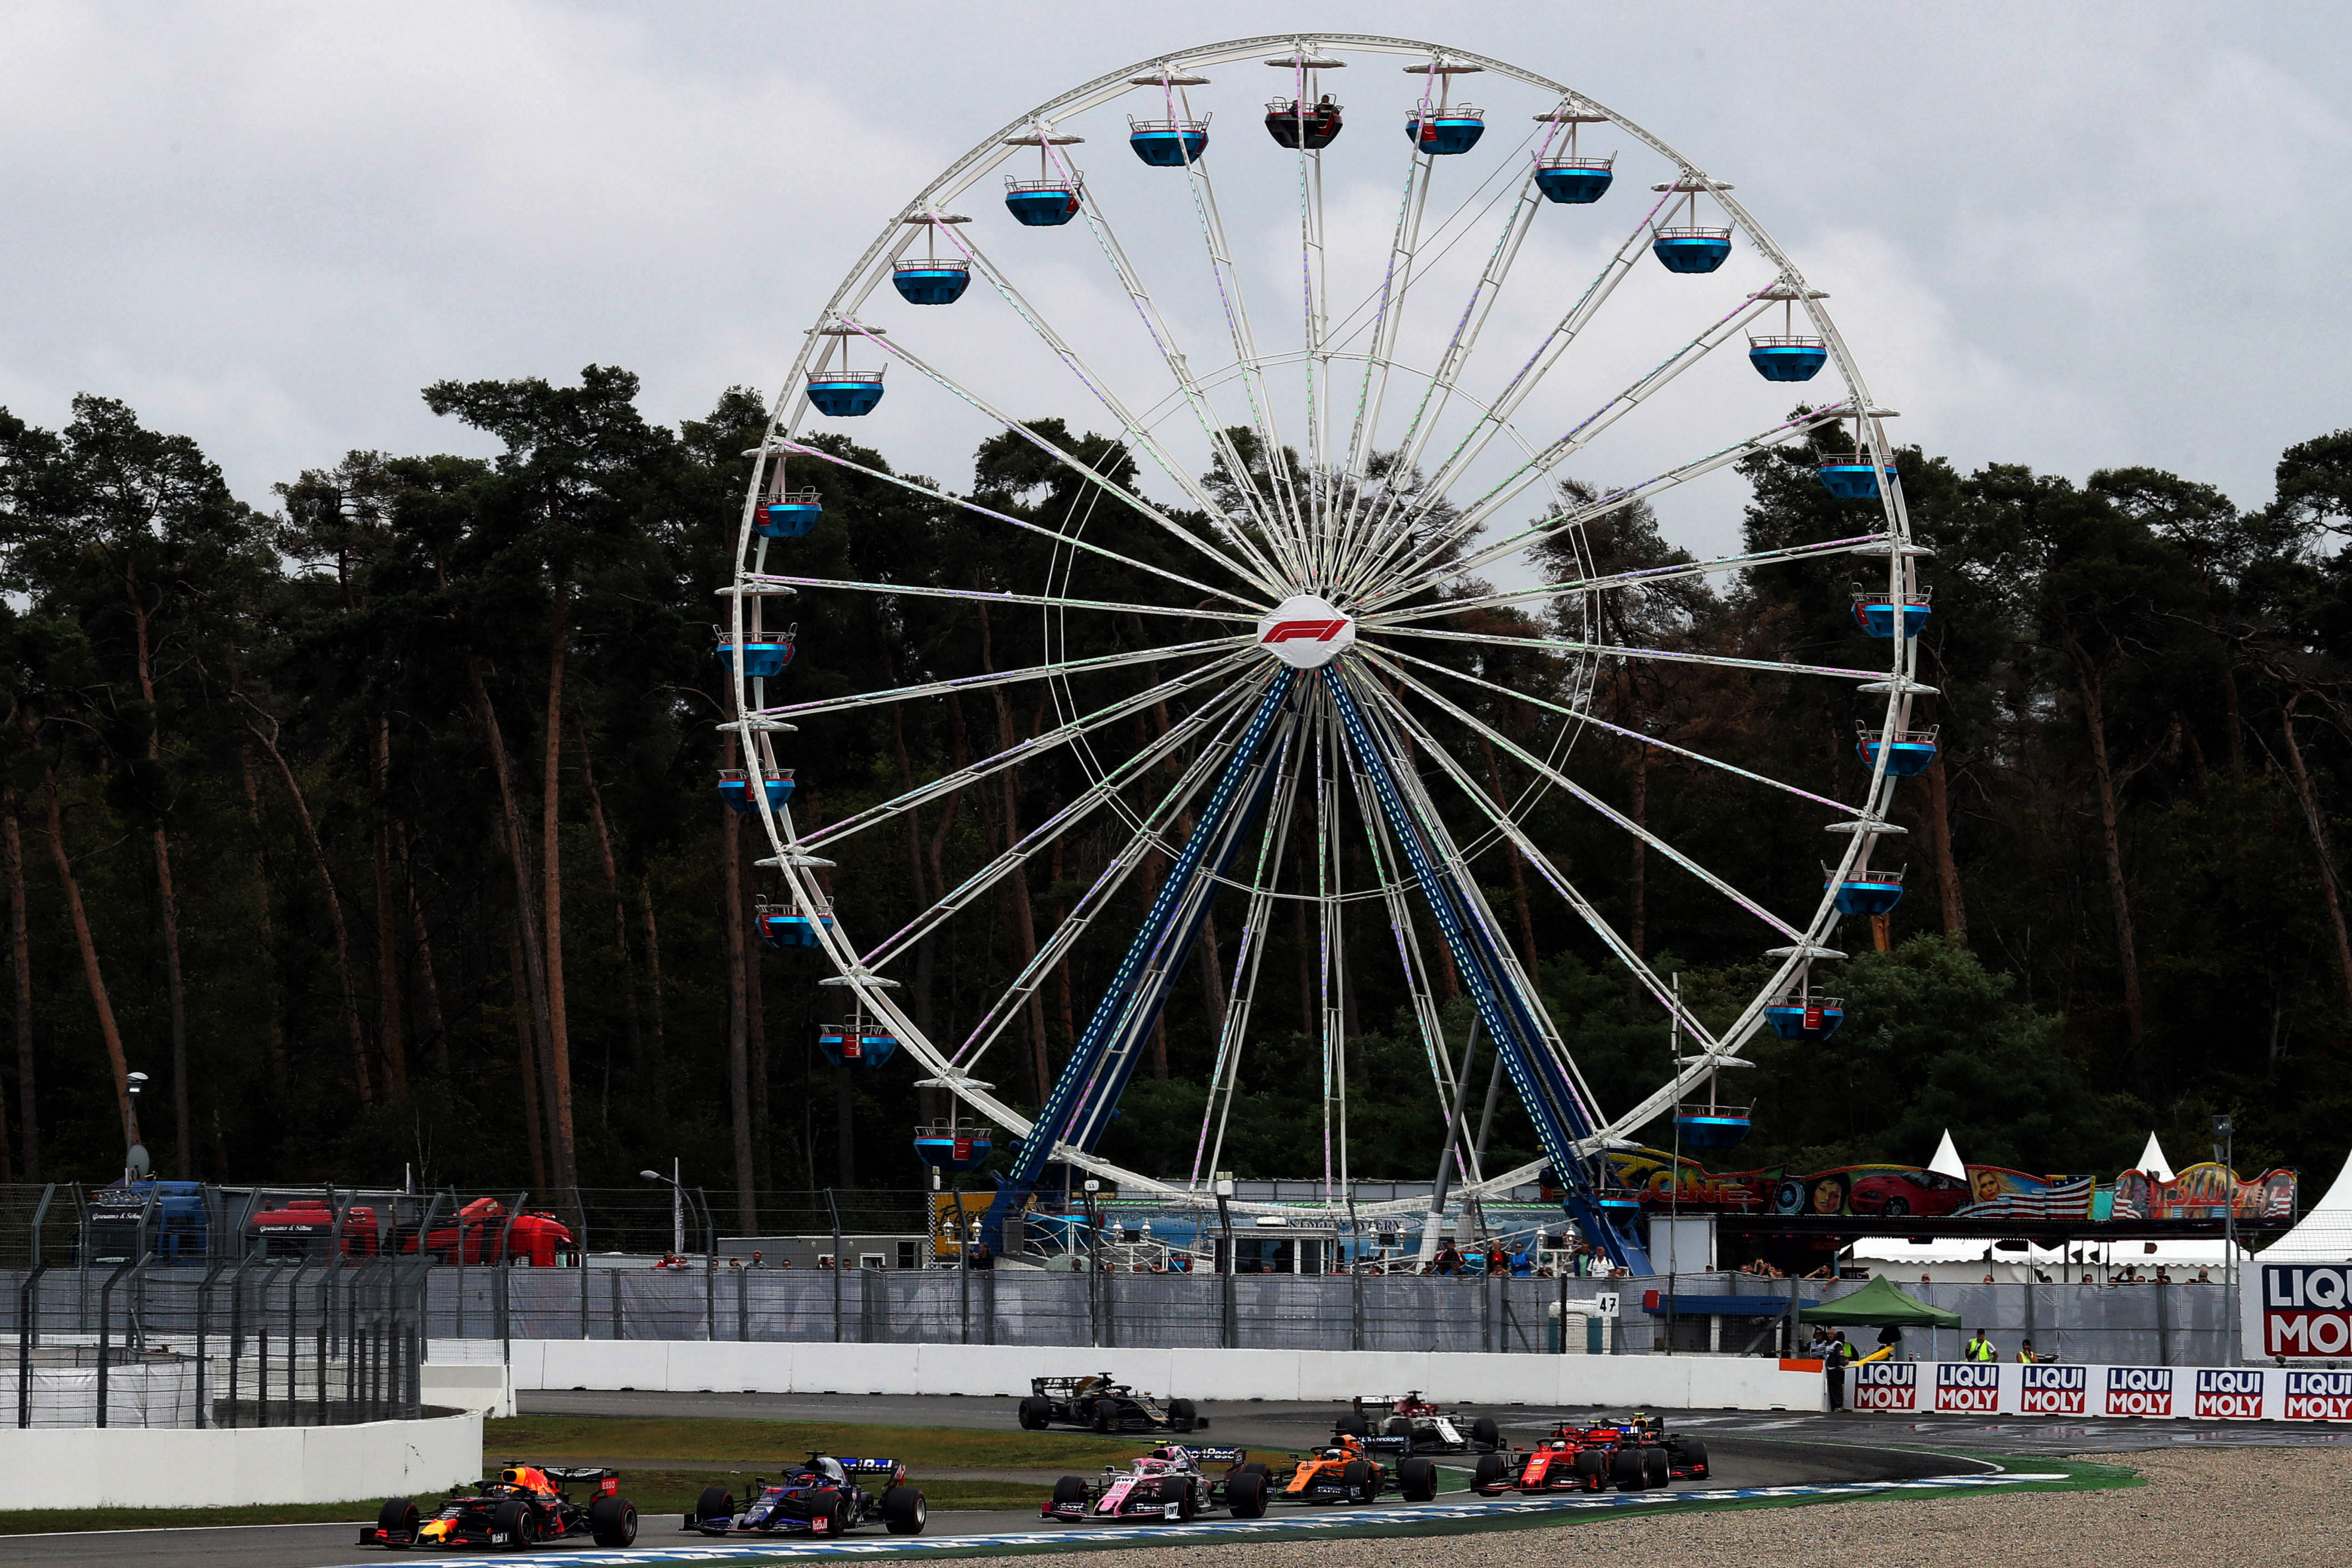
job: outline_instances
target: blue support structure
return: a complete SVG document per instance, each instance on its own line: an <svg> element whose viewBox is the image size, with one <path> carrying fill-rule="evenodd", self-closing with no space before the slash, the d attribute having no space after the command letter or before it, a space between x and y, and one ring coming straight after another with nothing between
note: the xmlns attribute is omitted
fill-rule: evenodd
<svg viewBox="0 0 2352 1568"><path fill-rule="evenodd" d="M1214 899L1216 882L1270 790L1275 772L1264 763L1267 739L1278 720L1295 709L1296 671L1284 668L1276 671L1116 973L1061 1072L982 1222L981 1239L1001 1256L1005 1250L1004 1226L1029 1201L1060 1142L1090 1151L1096 1146L1139 1058L1138 1046L1152 1031L1174 974L1181 969Z"/></svg>
<svg viewBox="0 0 2352 1568"><path fill-rule="evenodd" d="M1349 738L1373 784L1383 816L1424 895L1486 1029L1500 1052L1507 1076L1537 1130L1540 1146L1562 1182L1564 1211L1613 1261L1643 1275L1650 1271L1645 1247L1636 1235L1614 1223L1599 1200L1602 1176L1600 1156L1579 1157L1573 1146L1594 1131L1576 1090L1553 1058L1528 1000L1512 983L1497 934L1479 914L1480 905L1461 884L1461 870L1450 862L1442 868L1420 823L1402 795L1384 759L1399 752L1375 743L1373 730L1334 665L1323 676Z"/></svg>

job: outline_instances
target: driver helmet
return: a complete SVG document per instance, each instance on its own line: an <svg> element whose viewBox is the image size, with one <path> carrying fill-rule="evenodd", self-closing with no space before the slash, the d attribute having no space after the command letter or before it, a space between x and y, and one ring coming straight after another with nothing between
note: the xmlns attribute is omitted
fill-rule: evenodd
<svg viewBox="0 0 2352 1568"><path fill-rule="evenodd" d="M824 1479L836 1485L845 1485L847 1480L846 1471L836 1458L825 1457L816 1460L815 1468Z"/></svg>

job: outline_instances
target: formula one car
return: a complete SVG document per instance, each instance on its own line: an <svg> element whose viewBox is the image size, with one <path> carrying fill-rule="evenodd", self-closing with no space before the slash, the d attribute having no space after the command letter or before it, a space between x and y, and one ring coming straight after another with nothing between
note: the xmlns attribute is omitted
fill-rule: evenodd
<svg viewBox="0 0 2352 1568"><path fill-rule="evenodd" d="M1639 1413L1625 1420L1560 1424L1531 1450L1482 1455L1473 1479L1473 1490L1490 1497L1509 1489L1532 1492L1560 1490L1643 1489L1665 1486L1672 1479L1705 1479L1711 1471L1703 1440L1666 1433L1660 1418Z"/></svg>
<svg viewBox="0 0 2352 1568"><path fill-rule="evenodd" d="M1342 1435L1331 1445L1304 1456L1292 1456L1292 1463L1280 1468L1268 1468L1268 1501L1372 1503L1390 1484L1387 1468L1371 1456L1361 1440ZM1418 1468L1427 1467L1433 1481L1433 1463L1419 1460L1411 1462Z"/></svg>
<svg viewBox="0 0 2352 1568"><path fill-rule="evenodd" d="M1017 1417L1024 1429L1041 1430L1055 1424L1081 1426L1098 1433L1167 1430L1184 1434L1209 1426L1208 1419L1199 1416L1192 1401L1180 1399L1157 1400L1153 1395L1114 1382L1106 1373L1084 1377L1044 1377L1032 1379L1033 1394L1020 1402Z"/></svg>
<svg viewBox="0 0 2352 1568"><path fill-rule="evenodd" d="M1132 1460L1127 1470L1107 1466L1097 1477L1064 1476L1057 1480L1052 1500L1041 1506L1042 1518L1067 1522L1130 1517L1188 1521L1220 1505L1236 1518L1259 1517L1265 1510L1267 1485L1265 1465L1251 1465L1244 1449L1167 1445ZM1212 1478L1201 1467L1223 1462L1227 1468L1223 1475Z"/></svg>
<svg viewBox="0 0 2352 1568"><path fill-rule="evenodd" d="M431 1518L420 1521L420 1508L410 1499L394 1499L383 1505L376 1526L362 1531L359 1543L402 1551L412 1547L489 1546L520 1550L580 1534L590 1534L599 1546L627 1547L636 1540L639 1518L633 1503L617 1494L617 1474L610 1468L559 1468L509 1461L497 1480L467 1492L454 1489L446 1502ZM572 1483L594 1483L596 1489L584 1507L574 1503L565 1488Z"/></svg>
<svg viewBox="0 0 2352 1568"><path fill-rule="evenodd" d="M920 1534L928 1522L925 1493L906 1484L906 1466L889 1458L840 1458L811 1452L803 1463L793 1465L776 1480L754 1477L747 1506L739 1511L733 1493L721 1486L706 1487L682 1529L713 1537L731 1534L839 1536L878 1518L892 1535Z"/></svg>
<svg viewBox="0 0 2352 1568"><path fill-rule="evenodd" d="M1339 1417L1334 1427L1335 1436L1352 1436L1362 1440L1370 1450L1409 1457L1416 1453L1486 1453L1501 1447L1498 1425L1492 1416L1471 1417L1460 1413L1445 1411L1422 1399L1418 1390L1401 1395L1360 1396L1351 1401L1351 1410Z"/></svg>

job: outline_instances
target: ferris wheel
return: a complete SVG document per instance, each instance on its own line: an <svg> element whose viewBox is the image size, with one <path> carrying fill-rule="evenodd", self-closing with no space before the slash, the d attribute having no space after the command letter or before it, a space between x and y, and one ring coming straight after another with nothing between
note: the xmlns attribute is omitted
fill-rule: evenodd
<svg viewBox="0 0 2352 1568"><path fill-rule="evenodd" d="M1052 1169L1089 1173L1175 1203L1210 1202L1234 1094L1265 1018L1263 958L1279 921L1307 935L1321 1066L1298 1110L1323 1119L1327 1201L1349 1192L1349 942L1393 964L1427 1059L1429 1114L1461 1197L1486 1197L1547 1174L1580 1230L1620 1264L1646 1265L1606 1153L1670 1115L1695 1148L1728 1147L1748 1124L1713 1089L1759 1032L1822 1040L1843 1017L1822 980L1842 916L1885 914L1903 890L1886 843L1893 784L1933 760L1935 731L1914 727L1916 637L1929 612L1880 409L1808 279L1720 180L1621 113L1532 71L1444 45L1318 34L1241 39L1169 54L1096 79L1018 116L919 191L890 217L822 310L774 406L744 507L723 642L745 764L721 784L765 828L777 889L760 917L768 942L820 949L854 1020L826 1036L836 1060L908 1053L971 1120L931 1133L925 1158L970 1165L991 1131L1019 1142L983 1233L992 1241ZM1564 801L1695 880L1749 924L1770 973L1726 1027L1707 1028L1528 826L1537 804ZM1515 852L1687 1045L1669 1076L1636 1104L1599 1104L1481 884L1480 868ZM1670 664L1687 678L1829 683L1866 704L1844 801L1811 792L1593 700L1601 670ZM1044 658L1022 667L796 700L786 605L827 595L896 595L906 616L972 605L1036 616ZM1824 829L1824 877L1803 886L1743 889L1602 796L1570 754L1588 732L1657 749ZM862 809L803 828L792 810L796 721L1015 690L1041 715L1032 732ZM1591 529L1626 509L1684 499L1741 459L1790 443L1816 452L1842 431L1851 449L1819 469L1849 521L1828 536L1766 551L1612 571L1586 547ZM1610 596L1800 562L1861 574L1851 659L1826 666L1628 643ZM836 580L793 559L844 470L920 495L982 528L1043 542L1034 582L981 586ZM824 874L862 837L905 850L908 815L1049 766L1077 781L898 931L852 931L826 899ZM915 943L961 921L994 942L1006 887L1077 832L1103 848L1089 884L1034 930L981 1016L928 1035L898 995ZM1075 497L1065 515L1026 514L859 462L845 444L811 438L885 409L1032 451ZM1097 1152L1171 1005L1201 1009L1216 1042L1189 1169L1125 1170ZM1100 954L1072 1043L1033 1118L994 1086L1032 1046L1044 1088L1045 987L1079 950ZM1528 1113L1541 1157L1507 1170L1484 1170L1464 1101L1491 1065ZM1464 654L1498 650L1538 659L1543 679L1489 680ZM1188 979L1216 911L1241 929L1209 955L1216 1010ZM1106 452L1037 429L1041 408L1114 438ZM1441 981L1473 1004L1469 1038L1447 1038ZM1150 550L1089 523L1104 502L1135 521ZM1519 784L1462 759L1465 740L1507 760ZM1412 1200L1362 1206L1356 1218L1419 1211Z"/></svg>

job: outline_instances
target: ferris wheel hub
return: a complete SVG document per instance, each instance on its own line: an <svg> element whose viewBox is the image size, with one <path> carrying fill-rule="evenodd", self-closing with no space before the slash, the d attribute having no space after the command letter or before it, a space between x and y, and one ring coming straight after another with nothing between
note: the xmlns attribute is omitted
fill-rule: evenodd
<svg viewBox="0 0 2352 1568"><path fill-rule="evenodd" d="M1318 669L1354 645L1357 622L1318 595L1301 595L1286 599L1257 622L1258 645L1280 662L1299 670Z"/></svg>

